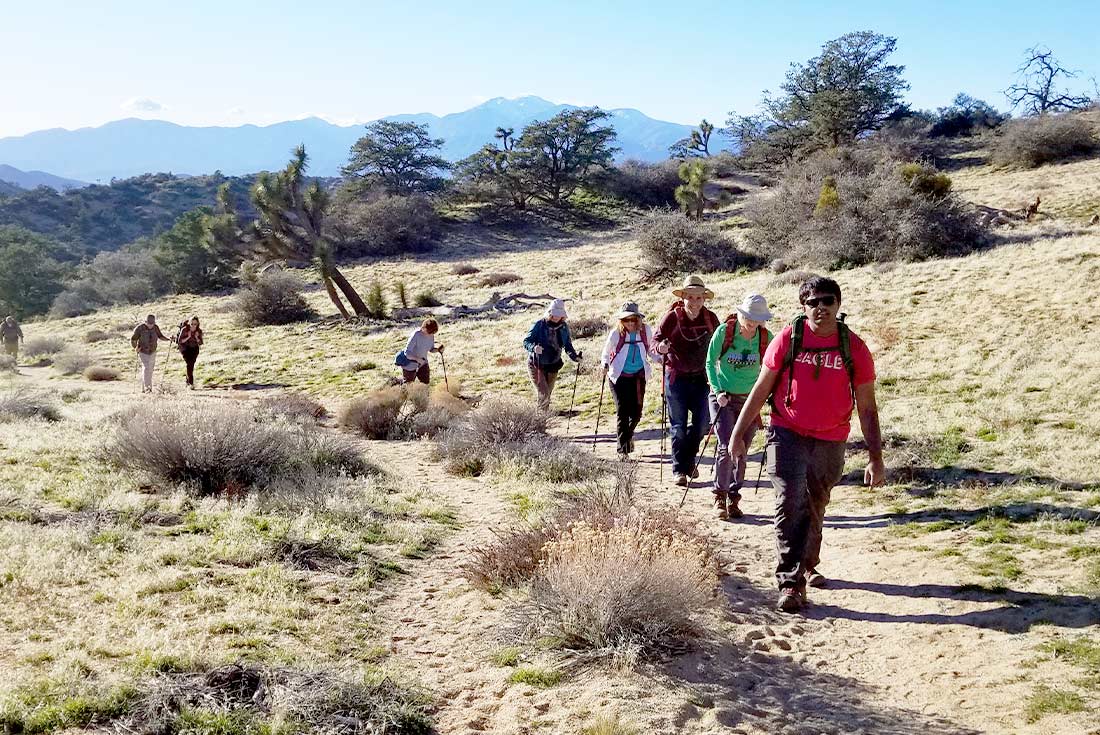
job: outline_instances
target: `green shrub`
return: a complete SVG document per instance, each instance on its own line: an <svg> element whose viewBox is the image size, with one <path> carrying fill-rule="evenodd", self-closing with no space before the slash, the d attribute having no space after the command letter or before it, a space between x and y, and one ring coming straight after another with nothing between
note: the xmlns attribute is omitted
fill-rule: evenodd
<svg viewBox="0 0 1100 735"><path fill-rule="evenodd" d="M372 318L379 319L385 319L387 304L381 286L376 282L372 282L368 294L366 301L366 307Z"/></svg>
<svg viewBox="0 0 1100 735"><path fill-rule="evenodd" d="M675 190L681 183L678 173L678 161L670 160L658 163L649 163L633 160L627 160L611 169L598 180L597 187L601 192L626 202L637 207L676 207Z"/></svg>
<svg viewBox="0 0 1100 735"><path fill-rule="evenodd" d="M712 223L687 218L677 213L654 212L642 219L636 229L637 240L642 252L642 267L647 280L670 281L686 273L722 271L732 271L742 267L754 267L760 263L757 258L738 249L729 235Z"/></svg>
<svg viewBox="0 0 1100 735"><path fill-rule="evenodd" d="M337 250L340 255L353 257L390 255L425 252L431 249L443 238L442 221L429 199L421 195L401 196L382 195L369 200L338 201L330 221L337 238Z"/></svg>
<svg viewBox="0 0 1100 735"><path fill-rule="evenodd" d="M278 325L307 320L317 315L301 295L302 284L299 278L291 273L273 269L267 271L248 282L237 294L237 309L241 323L247 326Z"/></svg>
<svg viewBox="0 0 1100 735"><path fill-rule="evenodd" d="M426 308L442 306L443 302L436 296L434 292L428 291L427 291L416 294L414 301L414 306L422 308Z"/></svg>

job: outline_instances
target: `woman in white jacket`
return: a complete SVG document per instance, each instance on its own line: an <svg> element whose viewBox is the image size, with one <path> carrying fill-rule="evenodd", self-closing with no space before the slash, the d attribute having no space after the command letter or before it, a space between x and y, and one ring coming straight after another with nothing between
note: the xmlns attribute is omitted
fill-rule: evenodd
<svg viewBox="0 0 1100 735"><path fill-rule="evenodd" d="M655 350L652 329L645 323L636 303L629 302L613 317L619 322L609 333L602 354L603 368L610 382L617 409L617 428L618 452L623 458L634 451L633 435L642 415L646 382L651 374L651 361L660 361L661 357Z"/></svg>

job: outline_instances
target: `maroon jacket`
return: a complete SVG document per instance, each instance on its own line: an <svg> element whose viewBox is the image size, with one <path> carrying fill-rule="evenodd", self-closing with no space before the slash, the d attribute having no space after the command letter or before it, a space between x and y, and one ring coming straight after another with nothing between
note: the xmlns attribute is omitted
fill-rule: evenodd
<svg viewBox="0 0 1100 735"><path fill-rule="evenodd" d="M662 318L653 337L659 343L663 341L669 344L670 350L666 357L666 366L671 373L670 380L677 374L692 374L705 373L707 356L710 339L720 322L716 314L704 306L696 319L690 319L683 307L682 302L678 301Z"/></svg>

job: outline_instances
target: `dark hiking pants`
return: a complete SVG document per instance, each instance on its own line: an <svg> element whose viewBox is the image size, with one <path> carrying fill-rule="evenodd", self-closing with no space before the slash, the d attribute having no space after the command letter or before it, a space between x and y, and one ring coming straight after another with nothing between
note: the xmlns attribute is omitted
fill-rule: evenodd
<svg viewBox="0 0 1100 735"><path fill-rule="evenodd" d="M194 368L200 351L198 346L191 347L185 346L180 349L180 351L186 366L186 385L194 385Z"/></svg>
<svg viewBox="0 0 1100 735"><path fill-rule="evenodd" d="M714 432L717 444L714 490L716 495L727 494L734 499L740 498L740 490L743 485L748 462L747 454L759 425L755 419L742 435L746 450L746 454L736 457L730 455L728 445L735 425L747 396L731 396L725 407L719 406L716 395L711 394L709 400L711 419L715 424Z"/></svg>
<svg viewBox="0 0 1100 735"><path fill-rule="evenodd" d="M412 383L418 380L422 383L429 384L430 380L430 367L428 362L425 363L414 370L403 369L403 379L406 384Z"/></svg>
<svg viewBox="0 0 1100 735"><path fill-rule="evenodd" d="M775 492L775 515L774 522L778 560L776 575L779 588L804 588L807 570L815 569L820 561L823 520L832 489L843 475L846 442L814 439L781 427L771 427L767 430L766 455L767 467Z"/></svg>
<svg viewBox="0 0 1100 735"><path fill-rule="evenodd" d="M672 440L672 455L673 473L677 475L691 475L695 467L696 458L702 438L709 426L709 416L708 403L709 387L705 373L688 373L669 377L666 392Z"/></svg>
<svg viewBox="0 0 1100 735"><path fill-rule="evenodd" d="M612 393L617 407L617 430L618 450L621 454L629 452L635 430L642 416L646 379L644 370L632 375L621 374L612 385Z"/></svg>

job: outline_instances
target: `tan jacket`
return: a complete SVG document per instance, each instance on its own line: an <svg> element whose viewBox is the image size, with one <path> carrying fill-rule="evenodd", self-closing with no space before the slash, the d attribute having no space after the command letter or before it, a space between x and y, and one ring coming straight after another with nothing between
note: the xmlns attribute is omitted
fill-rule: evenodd
<svg viewBox="0 0 1100 735"><path fill-rule="evenodd" d="M166 340L168 339L161 331L158 325L149 326L145 323L141 323L135 330L131 338L131 345L139 352L145 354L154 354L157 350L158 344L158 340Z"/></svg>

